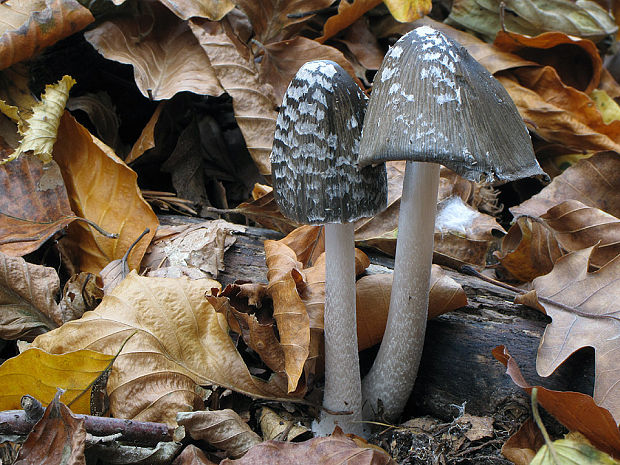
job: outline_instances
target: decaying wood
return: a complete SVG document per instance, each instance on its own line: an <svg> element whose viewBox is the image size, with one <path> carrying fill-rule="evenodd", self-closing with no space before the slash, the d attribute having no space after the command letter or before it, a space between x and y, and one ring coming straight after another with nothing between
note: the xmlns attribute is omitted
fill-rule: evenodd
<svg viewBox="0 0 620 465"><path fill-rule="evenodd" d="M571 390L592 394L594 379L593 352L585 350L575 354L548 378L541 378L536 373L535 364L537 348L549 318L532 309L513 303L514 293L474 277L448 270L449 275L464 287L468 297L469 306L429 321L419 375L405 415L428 414L449 420L458 414L457 408L466 402L466 412L476 415L491 415L503 410L518 409L528 410L528 402L520 388L516 387L506 373L504 367L492 357L491 350L498 345L505 345L519 363L525 377L531 384L559 390ZM245 235L237 235L237 241L225 255L225 271L217 278L224 286L238 279L266 282L266 271L262 242L266 239L276 239L282 236L272 231L249 227ZM370 272L389 272L394 260L367 250L373 264ZM374 353L372 348L362 354L362 364L369 367Z"/></svg>

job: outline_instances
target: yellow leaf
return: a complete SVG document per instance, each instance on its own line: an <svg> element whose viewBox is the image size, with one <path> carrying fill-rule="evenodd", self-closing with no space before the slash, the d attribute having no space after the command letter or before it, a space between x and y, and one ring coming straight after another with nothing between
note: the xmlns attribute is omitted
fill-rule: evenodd
<svg viewBox="0 0 620 465"><path fill-rule="evenodd" d="M0 164L16 159L19 155L28 151L32 151L39 159L45 163L50 162L52 158L52 150L56 141L58 128L68 97L70 88L77 82L72 78L65 75L57 84L51 85L47 85L45 92L42 97L42 101L33 108L33 113L27 120L28 127L23 134L23 138L20 145L17 150L6 159L1 161Z"/></svg>
<svg viewBox="0 0 620 465"><path fill-rule="evenodd" d="M603 123L608 124L616 120L620 120L620 107L605 91L596 89L589 95L596 105L603 118Z"/></svg>
<svg viewBox="0 0 620 465"><path fill-rule="evenodd" d="M0 367L0 410L21 409L20 400L23 395L28 394L33 396L45 404L51 402L58 388L66 390L60 399L63 403L68 404L77 399L71 406L73 413L90 414L90 398L91 388L82 393L108 366L113 359L115 355L107 355L90 350L81 350L60 355L54 355L36 348L31 348L3 363Z"/></svg>
<svg viewBox="0 0 620 465"><path fill-rule="evenodd" d="M395 19L400 22L412 22L430 13L432 6L431 0L384 0L384 2Z"/></svg>
<svg viewBox="0 0 620 465"><path fill-rule="evenodd" d="M529 465L616 465L620 463L604 452L601 451L588 444L566 439L560 439L552 443L552 447L554 448L558 461L555 461L547 445L542 446Z"/></svg>

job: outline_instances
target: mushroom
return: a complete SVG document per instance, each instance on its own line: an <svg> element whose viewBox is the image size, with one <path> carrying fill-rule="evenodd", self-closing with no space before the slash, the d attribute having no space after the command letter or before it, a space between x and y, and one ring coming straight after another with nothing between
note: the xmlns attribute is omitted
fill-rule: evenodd
<svg viewBox="0 0 620 465"><path fill-rule="evenodd" d="M361 421L361 388L355 312L354 229L352 222L360 218L371 216L387 205L387 176L384 164L360 169L357 163L359 143L367 98L346 71L332 61L311 61L301 67L287 89L277 120L271 157L273 184L276 202L284 215L302 224L325 225L326 249L325 305L324 316L325 362L325 387L321 419L312 426L316 434L331 434L336 424L346 432L363 435L365 429ZM345 414L333 414L328 412L348 412Z"/></svg>
<svg viewBox="0 0 620 465"><path fill-rule="evenodd" d="M414 385L423 346L427 316L430 272L433 252L433 237L440 165L444 165L466 178L475 181L502 182L538 175L546 176L536 161L528 131L513 102L503 86L459 44L427 25L405 34L388 52L374 80L372 93L365 119L360 147L360 166L372 165L390 160L407 160L400 207L399 224L392 291L387 325L379 351L371 370L363 381L364 417L371 418L380 415L389 420L395 420L402 412Z"/></svg>

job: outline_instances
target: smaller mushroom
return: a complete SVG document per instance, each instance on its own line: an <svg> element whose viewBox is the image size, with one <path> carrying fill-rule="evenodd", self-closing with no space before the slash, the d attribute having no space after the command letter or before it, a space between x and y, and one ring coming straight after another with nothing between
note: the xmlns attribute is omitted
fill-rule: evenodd
<svg viewBox="0 0 620 465"><path fill-rule="evenodd" d="M427 316L430 272L433 252L433 238L440 165L444 165L466 178L475 181L502 182L538 175L546 176L537 163L526 127L508 93L463 47L441 33L423 25L400 38L387 54L374 80L372 92L364 123L360 152L360 167L392 160L407 160L400 207L394 275L387 326L376 360L363 382L365 419L381 414L386 420L395 420L400 415L413 388L423 347Z"/></svg>
<svg viewBox="0 0 620 465"><path fill-rule="evenodd" d="M326 409L313 427L316 434L331 434L336 424L346 432L363 435L365 430L361 415L361 391L355 306L354 220L373 215L387 205L387 177L385 164L361 169L357 165L359 143L367 98L346 71L332 61L312 61L301 67L287 89L277 120L275 136L271 156L273 183L276 202L284 215L302 224L325 224L326 249L325 307L324 312L325 364L325 386L323 404ZM328 413L333 412L351 412L343 415Z"/></svg>

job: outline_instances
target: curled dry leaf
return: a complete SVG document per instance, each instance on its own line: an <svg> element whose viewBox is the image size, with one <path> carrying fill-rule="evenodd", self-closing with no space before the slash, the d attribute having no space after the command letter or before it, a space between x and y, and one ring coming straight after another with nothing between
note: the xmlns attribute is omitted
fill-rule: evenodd
<svg viewBox="0 0 620 465"><path fill-rule="evenodd" d="M359 350L363 350L381 342L387 321L392 283L392 273L387 273L367 275L356 282L356 307L358 331L357 330ZM428 318L434 318L442 314L467 305L467 297L461 286L451 278L437 265L432 265L430 283Z"/></svg>
<svg viewBox="0 0 620 465"><path fill-rule="evenodd" d="M60 402L60 390L47 407L43 416L33 428L20 450L15 463L19 465L62 463L68 465L82 465L86 463L84 453L87 432L84 423L84 419L74 417L69 408Z"/></svg>
<svg viewBox="0 0 620 465"><path fill-rule="evenodd" d="M305 363L309 353L310 337L310 323L308 313L297 289L297 285L303 285L302 266L296 259L295 253L288 247L278 241L267 240L265 244L265 252L268 271L267 275L269 283L268 292L273 301L274 311L273 315L277 323L285 359L285 368L288 378L288 392L295 391Z"/></svg>
<svg viewBox="0 0 620 465"><path fill-rule="evenodd" d="M504 444L501 449L502 455L512 462L516 465L529 465L536 453L544 443L544 439L540 431L531 418L528 418L521 426L518 431L511 436Z"/></svg>
<svg viewBox="0 0 620 465"><path fill-rule="evenodd" d="M69 405L75 413L86 414L91 414L91 398L92 384L111 363L115 355L105 355L101 353L89 350L81 350L59 355L50 354L37 348L31 348L14 357L7 360L0 367L0 387L2 394L0 398L0 410L21 409L20 401L25 392L45 404L50 403L55 396L58 389L64 390L61 397L62 401Z"/></svg>
<svg viewBox="0 0 620 465"><path fill-rule="evenodd" d="M350 26L363 16L366 12L380 4L382 0L355 0L352 2L339 2L337 14L328 18L323 27L323 35L317 39L318 42L323 43L328 39Z"/></svg>
<svg viewBox="0 0 620 465"><path fill-rule="evenodd" d="M13 256L21 256L36 250L47 240L74 220L75 216L71 210L67 193L58 164L54 161L45 164L33 155L25 154L18 158L0 166L0 190L3 194L0 198L0 251Z"/></svg>
<svg viewBox="0 0 620 465"><path fill-rule="evenodd" d="M620 388L617 381L620 376L617 360L620 355L618 316L620 309L620 255L594 273L588 273L588 265L594 246L566 255L557 261L551 273L534 279L533 286L538 296L539 301L552 321L546 328L538 350L537 363L537 371L540 376L548 376L569 356L580 348L588 346L595 348L595 373L594 399L599 405L609 410L616 420L620 422Z"/></svg>
<svg viewBox="0 0 620 465"><path fill-rule="evenodd" d="M233 99L233 109L236 120L243 135L248 149L257 167L261 174L270 174L270 163L269 159L277 115L276 109L278 104L274 96L272 87L261 83L254 62L240 53L235 44L224 30L225 19L217 23L194 19L189 22L192 31L205 52L222 87ZM266 2L256 3L255 8L261 10L267 6Z"/></svg>
<svg viewBox="0 0 620 465"><path fill-rule="evenodd" d="M0 70L32 57L41 50L83 29L95 19L89 10L74 0L55 0L51 1L33 0L16 2L5 2L0 4L0 16L3 20L0 26Z"/></svg>
<svg viewBox="0 0 620 465"><path fill-rule="evenodd" d="M263 440L271 440L276 439L289 442L298 439L302 436L312 436L312 433L305 427L299 425L299 422L285 414L282 416L271 409L267 407L262 407L258 416L261 429L263 436Z"/></svg>
<svg viewBox="0 0 620 465"><path fill-rule="evenodd" d="M510 212L516 217L526 215L540 217L557 204L570 199L577 200L588 206L600 209L620 219L620 198L617 194L617 190L620 183L620 156L614 152L600 152L589 158L582 159L567 169L540 192L518 206L511 208Z"/></svg>
<svg viewBox="0 0 620 465"><path fill-rule="evenodd" d="M332 436L314 438L300 443L294 443L275 441L267 441L257 445L250 449L243 458L234 460L225 459L220 465L281 465L295 463L320 463L326 465L333 465L347 463L353 463L361 465L396 465L395 461L384 451L375 446L364 446L345 435L337 426Z"/></svg>
<svg viewBox="0 0 620 465"><path fill-rule="evenodd" d="M121 17L104 22L83 35L105 58L134 66L135 81L142 94L149 99L158 100L169 99L179 92L188 91L196 94L218 96L222 94L223 90L214 72L208 57L204 53L186 23L180 19L159 3L153 3L143 15L138 17Z"/></svg>
<svg viewBox="0 0 620 465"><path fill-rule="evenodd" d="M597 448L606 452L617 458L620 458L620 431L614 419L608 410L596 405L592 397L578 392L565 392L550 390L536 385L538 392L538 401L541 406L571 431L578 431L588 438ZM514 383L530 394L533 387L524 378L516 362L504 346L498 346L492 350L492 355L506 367L506 373L510 376Z"/></svg>
<svg viewBox="0 0 620 465"><path fill-rule="evenodd" d="M422 17L431 12L432 2L428 0L384 0L384 2L395 19L400 22L412 22Z"/></svg>
<svg viewBox="0 0 620 465"><path fill-rule="evenodd" d="M24 136L15 152L1 163L14 159L26 152L31 152L46 164L52 160L52 151L57 138L58 127L69 95L69 91L76 82L73 78L65 75L58 83L46 86L41 102L37 103L32 109L32 113L25 121L27 129L19 129Z"/></svg>
<svg viewBox="0 0 620 465"><path fill-rule="evenodd" d="M178 424L184 426L186 430L194 440L204 440L217 449L224 450L228 457L236 458L244 455L251 447L262 442L261 438L254 432L249 427L234 410L227 409L212 411L178 412L176 419Z"/></svg>
<svg viewBox="0 0 620 465"><path fill-rule="evenodd" d="M87 311L93 310L100 302L103 297L103 292L101 280L99 277L90 273L81 273L72 276L65 284L61 301L59 303L59 310L62 323L74 320L79 318Z"/></svg>
<svg viewBox="0 0 620 465"><path fill-rule="evenodd" d="M502 240L500 250L494 252L494 256L498 258L504 269L513 277L524 282L528 282L539 276L549 273L553 268L554 263L563 253L553 232L543 221L535 217L521 216L510 228L507 234Z"/></svg>
<svg viewBox="0 0 620 465"><path fill-rule="evenodd" d="M126 164L130 164L141 156L147 151L155 147L155 128L166 102L160 102L148 121L137 140L132 147L130 152L125 159Z"/></svg>
<svg viewBox="0 0 620 465"><path fill-rule="evenodd" d="M31 340L38 335L51 330L63 324L61 313L54 299L60 288L60 281L56 271L52 268L28 263L20 257L11 257L0 252L0 306L3 310L0 314L0 338L7 340L22 339Z"/></svg>
<svg viewBox="0 0 620 465"><path fill-rule="evenodd" d="M59 164L66 186L72 210L79 216L89 219L108 232L119 232L119 237L115 239L106 238L82 222L75 222L69 227L67 236L61 241L75 261L74 265L81 271L97 273L112 260L122 258L133 242L148 228L151 232L134 247L128 258L129 269L137 269L147 247L157 228L158 220L151 208L144 200L137 185L137 174L132 170L106 146L95 138L69 114L64 114L61 120L58 140L54 148L54 159Z"/></svg>
<svg viewBox="0 0 620 465"><path fill-rule="evenodd" d="M87 313L79 320L68 322L58 329L37 338L33 344L52 353L61 353L84 348L115 354L127 337L133 334L114 364L108 383L111 411L114 417L174 423L176 412L193 410L202 406L202 400L196 391L196 385L214 384L235 390L250 396L265 398L288 398L287 394L272 383L259 380L251 375L229 336L225 317L217 313L204 297L204 292L220 285L209 279L198 280L140 277L134 271L104 298L96 310Z"/></svg>
<svg viewBox="0 0 620 465"><path fill-rule="evenodd" d="M542 217L547 225L555 232L555 237L563 249L570 252L579 250L599 244L593 252L590 258L590 265L598 268L606 264L620 254L620 220L613 216L599 209L587 206L577 200L568 200L550 209Z"/></svg>
<svg viewBox="0 0 620 465"><path fill-rule="evenodd" d="M162 3L180 18L186 20L195 17L204 18L216 21L220 20L235 7L234 1L228 0L178 0L174 1L170 0L162 0Z"/></svg>
<svg viewBox="0 0 620 465"><path fill-rule="evenodd" d="M217 465L208 459L202 450L192 444L188 444L179 455L172 463L172 465Z"/></svg>

